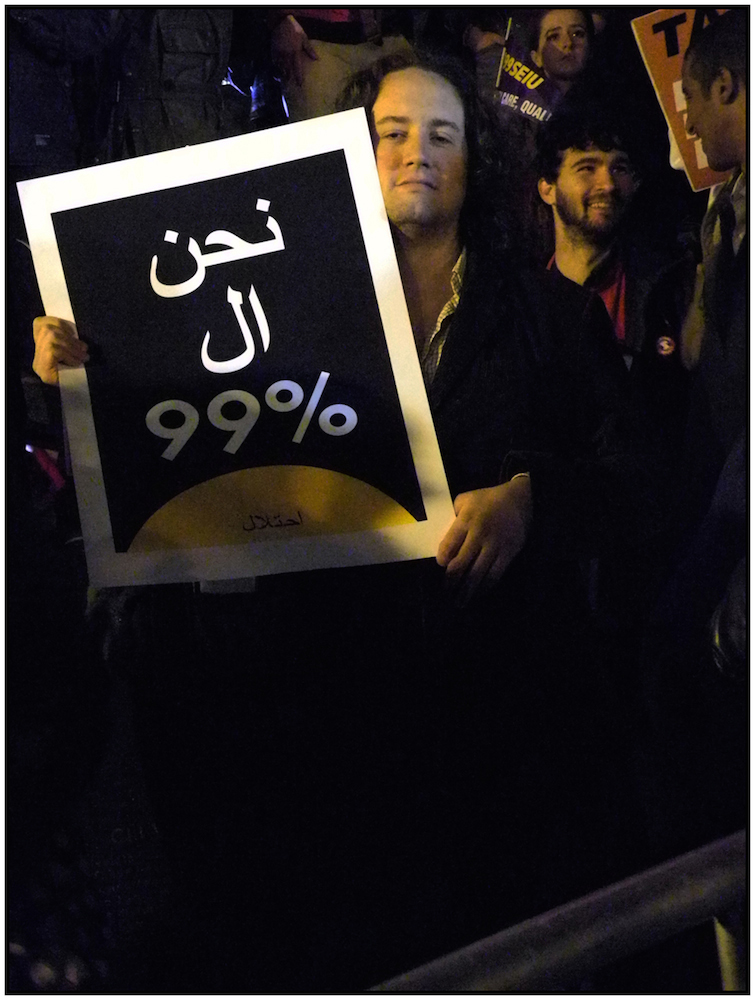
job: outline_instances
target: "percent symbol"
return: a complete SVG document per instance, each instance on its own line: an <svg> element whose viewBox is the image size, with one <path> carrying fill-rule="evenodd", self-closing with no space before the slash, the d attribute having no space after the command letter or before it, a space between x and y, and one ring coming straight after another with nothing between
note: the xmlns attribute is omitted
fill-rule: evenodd
<svg viewBox="0 0 755 1000"><path fill-rule="evenodd" d="M261 409L258 399L250 393L239 389L231 389L220 393L211 400L207 408L207 418L214 427L232 434L222 450L232 454L237 452L260 417ZM187 443L199 425L200 415L196 408L186 401L174 399L158 403L149 410L144 419L151 434L171 441L162 455L165 460L172 461ZM357 424L357 413L346 404L334 404L324 408L319 414L318 425L326 435L337 437L350 433ZM280 380L271 385L265 393L265 402L270 409L282 413L297 409L304 400L304 391L299 384L290 380ZM321 371L292 440L293 443L301 443L315 414L330 374ZM229 403L242 404L243 416L231 417L224 415L223 407ZM183 422L173 428L162 423L162 416L172 412L180 414Z"/></svg>
<svg viewBox="0 0 755 1000"><path fill-rule="evenodd" d="M334 404L323 409L318 418L318 425L323 432L331 436L341 436L349 433L357 425L357 414L351 407L341 404ZM288 380L281 380L270 386L265 395L265 401L270 408L278 412L287 412L297 408L304 399L303 390L298 383ZM293 443L301 443L315 413L330 373L321 371L314 389L306 405L305 410L292 440ZM281 392L290 393L290 399L281 401L278 397ZM332 418L336 416L342 416L344 423L335 425Z"/></svg>

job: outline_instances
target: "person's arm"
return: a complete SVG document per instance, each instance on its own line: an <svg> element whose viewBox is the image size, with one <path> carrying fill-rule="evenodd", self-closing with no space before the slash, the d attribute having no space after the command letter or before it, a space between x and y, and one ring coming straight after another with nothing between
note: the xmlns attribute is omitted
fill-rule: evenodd
<svg viewBox="0 0 755 1000"><path fill-rule="evenodd" d="M475 56L486 49L496 45L502 46L505 45L505 38L499 33L492 31L487 31L473 24L469 24L464 32L463 39L463 44L473 52Z"/></svg>
<svg viewBox="0 0 755 1000"><path fill-rule="evenodd" d="M273 63L283 82L293 79L299 87L303 84L305 67L305 55L311 60L317 60L318 56L307 35L292 13L288 13L272 27L271 40L271 53Z"/></svg>
<svg viewBox="0 0 755 1000"><path fill-rule="evenodd" d="M519 474L508 481L497 486L461 493L454 501L456 518L439 545L437 563L446 569L447 584L456 594L458 603L465 605L478 591L484 592L498 582L513 560L525 545L532 522L532 496L529 475Z"/></svg>
<svg viewBox="0 0 755 1000"><path fill-rule="evenodd" d="M44 316L35 319L33 325L33 333L35 345L35 351L32 367L34 371L45 384L58 385L58 365L76 367L89 361L89 352L86 344L78 339L74 324L55 317Z"/></svg>
<svg viewBox="0 0 755 1000"><path fill-rule="evenodd" d="M501 8L479 7L465 7L463 8L448 8L444 19L449 31L461 40L462 46L472 52L475 56L493 45L504 46L507 19Z"/></svg>

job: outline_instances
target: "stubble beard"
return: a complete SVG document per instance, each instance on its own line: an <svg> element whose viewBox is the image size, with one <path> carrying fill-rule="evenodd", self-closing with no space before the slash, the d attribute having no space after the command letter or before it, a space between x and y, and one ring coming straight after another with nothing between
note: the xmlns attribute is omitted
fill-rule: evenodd
<svg viewBox="0 0 755 1000"><path fill-rule="evenodd" d="M606 247L614 240L626 208L626 204L612 195L613 211L612 216L605 221L599 223L591 221L589 217L589 206L583 202L583 212L579 214L573 210L570 203L560 191L556 190L556 210L563 225L572 235L582 242L602 248Z"/></svg>
<svg viewBox="0 0 755 1000"><path fill-rule="evenodd" d="M449 217L449 213L445 212L429 200L419 199L399 199L387 204L387 208L389 220L394 228L412 239L436 237L450 231L456 231L458 227L458 219Z"/></svg>
<svg viewBox="0 0 755 1000"><path fill-rule="evenodd" d="M406 225L431 227L436 220L437 208L429 197L398 195L394 194L389 203L389 217L392 223L398 227Z"/></svg>

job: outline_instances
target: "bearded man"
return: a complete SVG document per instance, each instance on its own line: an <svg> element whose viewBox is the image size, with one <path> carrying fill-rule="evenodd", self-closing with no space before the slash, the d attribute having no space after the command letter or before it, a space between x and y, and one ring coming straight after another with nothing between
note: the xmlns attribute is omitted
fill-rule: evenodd
<svg viewBox="0 0 755 1000"><path fill-rule="evenodd" d="M630 691L642 626L672 555L672 530L677 511L675 469L680 461L688 411L688 374L682 363L681 332L694 281L695 260L679 240L659 238L659 227L642 204L637 155L621 119L608 108L588 105L558 111L540 132L538 144L538 191L543 203L552 210L556 252L547 264L557 293L565 295L576 283L600 297L612 322L615 347L629 370L629 419L652 465L651 477L664 527L655 545L622 548L593 566L594 606L613 642L614 663L625 663L625 681Z"/></svg>
<svg viewBox="0 0 755 1000"><path fill-rule="evenodd" d="M636 196L641 182L628 135L623 134L608 110L588 107L557 114L544 128L539 141L538 192L543 202L552 209L556 251L547 266L566 282L579 284L599 294L612 322L615 342L630 373L633 403L638 417L648 424L652 438L664 456L672 461L678 452L686 420L687 378L681 362L681 330L694 279L694 258L672 241L659 240L651 233Z"/></svg>

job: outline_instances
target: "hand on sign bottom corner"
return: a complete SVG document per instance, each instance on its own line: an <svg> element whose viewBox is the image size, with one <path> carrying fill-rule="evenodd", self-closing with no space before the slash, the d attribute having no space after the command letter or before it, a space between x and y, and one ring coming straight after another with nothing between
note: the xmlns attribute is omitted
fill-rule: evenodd
<svg viewBox="0 0 755 1000"><path fill-rule="evenodd" d="M437 555L437 563L446 569L447 586L455 593L457 605L465 606L476 592L485 592L498 581L525 544L532 521L532 500L529 476L519 476L499 486L480 489L458 495L454 502L456 516L450 528L440 543Z"/></svg>
<svg viewBox="0 0 755 1000"><path fill-rule="evenodd" d="M45 384L58 385L58 365L76 367L89 361L89 353L86 344L78 339L75 324L56 317L45 316L36 318L33 323L33 334L35 345L35 351L32 367L34 371Z"/></svg>

